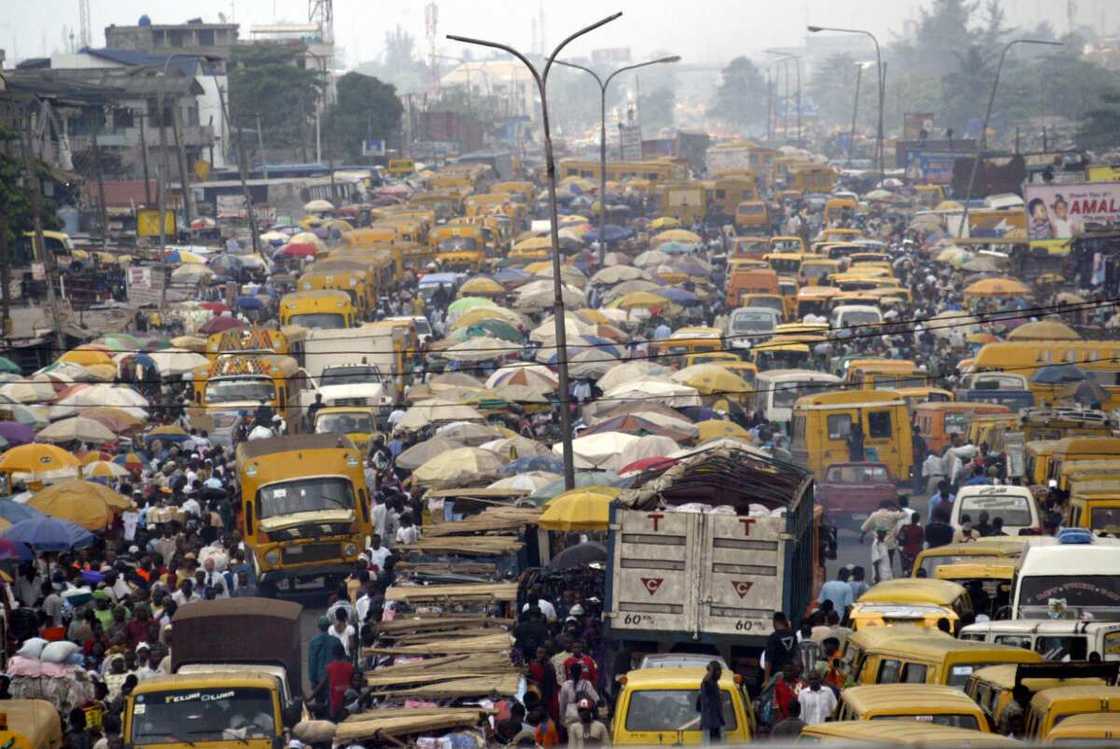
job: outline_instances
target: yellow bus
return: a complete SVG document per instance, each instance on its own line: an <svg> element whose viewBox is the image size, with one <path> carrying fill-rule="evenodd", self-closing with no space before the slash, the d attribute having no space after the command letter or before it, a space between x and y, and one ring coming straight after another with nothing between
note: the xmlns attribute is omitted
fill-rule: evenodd
<svg viewBox="0 0 1120 749"><path fill-rule="evenodd" d="M858 424L863 436L864 459L883 463L894 480L908 480L913 461L911 425L907 404L897 393L887 390L845 390L820 393L800 398L793 407L793 433L791 449L795 461L811 470L822 481L829 465L852 461L850 440L854 427Z"/></svg>
<svg viewBox="0 0 1120 749"><path fill-rule="evenodd" d="M281 325L299 325L306 328L336 329L352 327L356 321L356 310L349 294L341 290L326 289L314 291L300 291L287 294L282 297L279 306Z"/></svg>

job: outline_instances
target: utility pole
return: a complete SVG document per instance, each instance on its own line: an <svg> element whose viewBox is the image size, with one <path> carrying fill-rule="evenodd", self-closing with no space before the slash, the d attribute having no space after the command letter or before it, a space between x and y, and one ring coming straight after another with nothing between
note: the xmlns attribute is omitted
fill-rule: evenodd
<svg viewBox="0 0 1120 749"><path fill-rule="evenodd" d="M7 336L11 335L10 310L11 260L9 253L8 237L9 219L6 211L0 211L0 336Z"/></svg>
<svg viewBox="0 0 1120 749"><path fill-rule="evenodd" d="M146 142L145 127L146 113L140 113L140 135L142 154L142 161L144 180L145 204L146 208L151 206L150 183L148 159L148 151Z"/></svg>
<svg viewBox="0 0 1120 749"><path fill-rule="evenodd" d="M259 246L258 231L252 197L247 185L247 162L242 135L242 129L237 126L237 144L239 175L248 218L251 235L251 242L254 253L267 262ZM223 90L214 79L218 93L220 104L226 122L230 123L231 133L234 123L230 116Z"/></svg>
<svg viewBox="0 0 1120 749"><path fill-rule="evenodd" d="M100 129L100 119L94 122L92 137L92 144L94 159L95 176L98 190L99 218L101 233L101 245L103 250L107 250L109 231L101 159L98 137Z"/></svg>
<svg viewBox="0 0 1120 749"><path fill-rule="evenodd" d="M179 107L175 105L172 116L172 127L175 143L178 166L181 182L181 194L183 202L185 226L189 232L192 219L192 211L190 189L190 180L185 151L182 141L180 129L180 112Z"/></svg>
<svg viewBox="0 0 1120 749"><path fill-rule="evenodd" d="M854 141L856 130L860 92L863 64L857 64L857 75L850 136L848 147L847 160L847 166L850 167L852 155L854 148Z"/></svg>
<svg viewBox="0 0 1120 749"><path fill-rule="evenodd" d="M66 350L59 307L53 283L54 271L53 257L46 250L44 238L41 211L41 184L31 152L31 141L33 126L33 115L29 107L27 114L27 123L22 140L24 167L28 176L33 226L33 252L36 259L43 267L49 312L53 326L56 353L60 354Z"/></svg>
<svg viewBox="0 0 1120 749"><path fill-rule="evenodd" d="M157 99L160 155L157 173L158 182L159 242L160 266L163 277L160 308L161 320L166 307L166 302L168 281L167 276L165 217L166 211L166 176L168 171L167 156L167 138L166 140L163 82L161 81L160 91Z"/></svg>
<svg viewBox="0 0 1120 749"><path fill-rule="evenodd" d="M767 108L766 131L766 138L768 143L772 140L774 101L773 103L774 89L772 70L767 70Z"/></svg>

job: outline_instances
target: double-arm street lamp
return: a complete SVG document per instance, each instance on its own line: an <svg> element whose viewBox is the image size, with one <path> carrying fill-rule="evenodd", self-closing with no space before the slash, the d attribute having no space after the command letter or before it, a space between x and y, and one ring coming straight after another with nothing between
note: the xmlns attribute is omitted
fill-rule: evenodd
<svg viewBox="0 0 1120 749"><path fill-rule="evenodd" d="M603 78L593 69L580 65L555 59L556 64L584 71L592 76L600 88L601 98L600 169L600 190L599 201L600 205L598 246L600 267L604 262L606 250L606 182L607 163L606 104L608 87L613 78L622 73L653 65L675 63L681 60L680 56L673 55L619 68Z"/></svg>
<svg viewBox="0 0 1120 749"><path fill-rule="evenodd" d="M565 488L569 490L575 487L574 459L572 443L568 377L568 361L566 345L566 329L559 248L556 168L551 139L546 90L547 78L558 55L571 41L621 17L622 13L618 12L600 20L570 35L557 45L545 62L543 70L539 71L525 55L511 46L491 41L448 34L448 39L459 42L502 50L516 57L528 68L537 86L541 102L543 136L549 197L551 253L553 276L555 337L557 345L557 365L559 377L560 408Z"/></svg>

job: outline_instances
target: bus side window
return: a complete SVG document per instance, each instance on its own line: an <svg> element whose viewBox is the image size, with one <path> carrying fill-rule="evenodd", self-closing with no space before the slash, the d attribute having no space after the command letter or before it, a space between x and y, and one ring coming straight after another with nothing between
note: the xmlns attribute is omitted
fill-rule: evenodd
<svg viewBox="0 0 1120 749"><path fill-rule="evenodd" d="M928 667L925 665L910 663L905 666L901 681L905 683L926 683Z"/></svg>
<svg viewBox="0 0 1120 749"><path fill-rule="evenodd" d="M898 683L902 666L900 661L892 659L884 659L881 664L876 682L880 684Z"/></svg>
<svg viewBox="0 0 1120 749"><path fill-rule="evenodd" d="M828 438L832 440L843 439L847 439L851 432L851 424L852 420L850 414L834 414L827 417Z"/></svg>
<svg viewBox="0 0 1120 749"><path fill-rule="evenodd" d="M892 435L892 424L891 411L883 410L885 411L875 411L867 413L868 429L868 437L875 439L890 439Z"/></svg>

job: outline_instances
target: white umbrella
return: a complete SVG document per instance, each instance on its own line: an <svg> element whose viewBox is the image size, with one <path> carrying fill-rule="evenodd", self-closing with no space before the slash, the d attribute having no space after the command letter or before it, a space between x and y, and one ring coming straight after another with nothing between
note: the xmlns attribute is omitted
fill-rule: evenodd
<svg viewBox="0 0 1120 749"><path fill-rule="evenodd" d="M173 376L189 372L195 368L209 363L209 359L204 355L184 349L169 348L154 352L149 355L163 376Z"/></svg>
<svg viewBox="0 0 1120 749"><path fill-rule="evenodd" d="M572 374L581 378L598 378L604 376L608 371L619 363L619 359L604 349L596 347L583 350L570 357L569 362L569 367Z"/></svg>
<svg viewBox="0 0 1120 749"><path fill-rule="evenodd" d="M636 401L643 400L652 403L658 402L674 408L691 407L698 407L702 405L702 401L696 389L691 387L671 382L651 379L645 379L635 382L621 385L604 393L603 400L608 401L612 400L621 401L632 400Z"/></svg>
<svg viewBox="0 0 1120 749"><path fill-rule="evenodd" d="M60 406L87 407L96 406L111 406L147 408L149 404L147 400L130 386L100 383L85 386L62 399L56 403Z"/></svg>
<svg viewBox="0 0 1120 749"><path fill-rule="evenodd" d="M457 421L439 427L436 431L436 436L460 442L464 446L479 446L485 443L503 438L506 433L497 427L491 425L474 423L469 421Z"/></svg>
<svg viewBox="0 0 1120 749"><path fill-rule="evenodd" d="M503 385L522 385L543 392L552 392L558 385L558 377L550 368L537 364L516 363L508 365L497 370L490 375L486 381L485 386L491 390Z"/></svg>
<svg viewBox="0 0 1120 749"><path fill-rule="evenodd" d="M53 400L57 394L52 384L44 376L43 380L36 378L14 383L8 383L0 386L0 395L18 403L33 403Z"/></svg>
<svg viewBox="0 0 1120 749"><path fill-rule="evenodd" d="M644 271L636 267L625 265L616 265L604 268L593 275L590 279L590 283L594 285L608 286L623 282L642 279L649 280L648 274Z"/></svg>
<svg viewBox="0 0 1120 749"><path fill-rule="evenodd" d="M198 283L205 280L208 280L214 276L214 272L209 268L203 265L193 263L182 265L174 270L171 275L172 280L184 283Z"/></svg>
<svg viewBox="0 0 1120 749"><path fill-rule="evenodd" d="M77 441L101 444L115 439L114 433L101 423L92 419L77 416L54 422L36 434L37 440L55 443L61 443Z"/></svg>
<svg viewBox="0 0 1120 749"><path fill-rule="evenodd" d="M639 436L620 432L604 432L577 438L572 441L572 449L578 467L589 469L615 470L620 467L619 458L623 450L632 443L640 440ZM555 454L563 456L563 443L556 443L552 449Z"/></svg>
<svg viewBox="0 0 1120 749"><path fill-rule="evenodd" d="M530 457L541 457L549 455L549 448L543 444L531 439L519 435L512 437L506 437L482 443L479 447L490 451L509 461Z"/></svg>
<svg viewBox="0 0 1120 749"><path fill-rule="evenodd" d="M638 255L634 260L634 265L639 267L656 266L665 263L670 259L670 256L664 252L656 250L648 250Z"/></svg>
<svg viewBox="0 0 1120 749"><path fill-rule="evenodd" d="M519 353L522 349L518 345L505 340L489 336L481 336L457 343L446 349L442 352L442 356L453 361L472 362L492 360Z"/></svg>
<svg viewBox="0 0 1120 749"><path fill-rule="evenodd" d="M564 313L564 326L567 337L581 336L591 334L596 330L595 326L584 321L572 313ZM530 333L531 340L543 343L555 339L555 315L549 315L542 323Z"/></svg>
<svg viewBox="0 0 1120 749"><path fill-rule="evenodd" d="M490 484L488 488L503 489L513 489L533 492L563 478L559 474L543 471L531 471L502 479Z"/></svg>
<svg viewBox="0 0 1120 749"><path fill-rule="evenodd" d="M407 410L398 427L404 430L415 431L434 422L447 421L484 421L484 416L473 407L455 402L432 399L415 404Z"/></svg>
<svg viewBox="0 0 1120 749"><path fill-rule="evenodd" d="M605 392L623 385L651 378L663 378L668 383L672 370L655 362L643 360L621 362L606 372L597 382L599 388Z"/></svg>
<svg viewBox="0 0 1120 749"><path fill-rule="evenodd" d="M667 456L679 449L677 443L668 437L659 435L646 435L629 444L621 451L618 461L618 468L622 468L636 461L648 458Z"/></svg>
<svg viewBox="0 0 1120 749"><path fill-rule="evenodd" d="M514 303L515 308L533 310L551 307L555 300L552 280L541 280L528 283L517 290L517 297ZM576 287L569 284L562 284L561 294L565 305L570 308L578 308L586 306L586 302L583 292Z"/></svg>
<svg viewBox="0 0 1120 749"><path fill-rule="evenodd" d="M332 211L336 208L330 201L322 199L317 199L310 201L303 206L303 210L308 213L318 213Z"/></svg>

